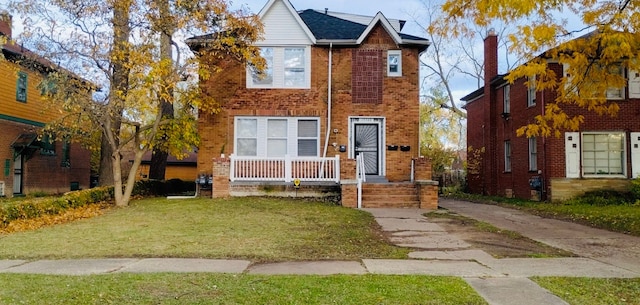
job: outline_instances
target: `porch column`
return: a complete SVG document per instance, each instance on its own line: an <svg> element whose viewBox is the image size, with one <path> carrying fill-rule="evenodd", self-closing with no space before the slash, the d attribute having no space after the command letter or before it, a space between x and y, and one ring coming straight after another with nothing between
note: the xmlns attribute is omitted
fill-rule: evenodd
<svg viewBox="0 0 640 305"><path fill-rule="evenodd" d="M213 173L212 198L224 198L230 196L230 158L213 158Z"/></svg>
<svg viewBox="0 0 640 305"><path fill-rule="evenodd" d="M415 158L415 181L418 193L418 197L420 201L420 208L425 209L432 209L434 210L438 208L438 182L432 180L432 170L431 161L426 158Z"/></svg>
<svg viewBox="0 0 640 305"><path fill-rule="evenodd" d="M356 163L355 159L346 159L341 162L340 167L340 174L341 180L340 179L341 190L341 205L346 207L357 208L357 183L355 175L356 171Z"/></svg>

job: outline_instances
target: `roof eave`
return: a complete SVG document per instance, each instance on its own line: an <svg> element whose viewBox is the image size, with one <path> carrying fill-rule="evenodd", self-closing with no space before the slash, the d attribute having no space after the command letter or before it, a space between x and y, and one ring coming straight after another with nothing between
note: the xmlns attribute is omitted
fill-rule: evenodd
<svg viewBox="0 0 640 305"><path fill-rule="evenodd" d="M364 31L357 40L357 43L360 44L364 41L379 21L388 33L397 44L401 44L402 40L400 36L387 19L381 12L378 12L372 20Z"/></svg>

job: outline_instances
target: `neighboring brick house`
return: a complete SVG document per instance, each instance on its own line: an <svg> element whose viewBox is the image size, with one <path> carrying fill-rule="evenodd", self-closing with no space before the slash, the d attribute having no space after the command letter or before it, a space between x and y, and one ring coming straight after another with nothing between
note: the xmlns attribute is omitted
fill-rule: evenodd
<svg viewBox="0 0 640 305"><path fill-rule="evenodd" d="M230 155L239 158L317 158L338 156L339 162L315 165L321 176L331 176L325 171L339 164L339 177L333 176L342 187L342 204L353 205L351 185L355 178L355 157L359 154L364 157L364 169L370 181L387 182L407 182L418 176L425 180L431 180L429 162L419 158L419 56L430 45L427 39L400 33L405 21L387 19L382 13L370 17L312 10L296 11L288 0L270 0L259 13L265 32L263 40L257 43L267 63L267 68L261 76L235 61L220 62L223 72L202 83L204 93L213 96L222 106L222 111L214 115L199 114L199 132L202 139L198 155L198 173L211 173L215 164L226 166ZM233 177L228 189L228 169L214 176L214 196L236 195L235 190L249 188L246 184L240 187ZM189 43L195 51L209 36L190 38ZM303 186L311 184L318 176L302 176ZM239 166L231 160L231 176L237 176ZM423 190L436 190L435 186L427 183ZM437 200L435 192L431 195L433 206ZM412 159L416 169L412 174Z"/></svg>
<svg viewBox="0 0 640 305"><path fill-rule="evenodd" d="M464 97L468 118L467 146L471 148L468 155L468 185L470 193L548 200L561 200L573 197L590 190L601 189L625 189L631 179L640 175L640 79L638 72L620 70L627 77L627 85L623 88L611 88L606 92L608 98L618 103L620 110L616 117L602 116L573 105L563 105L563 109L570 115L582 114L585 118L578 132L564 132L561 137L537 137L529 138L516 136L516 129L532 122L534 117L543 113L546 103L555 101L558 92L551 90L538 91L525 85L525 79L517 79L512 85L506 82L503 75L498 75L497 36L492 33L485 40L484 47L485 69L485 86ZM567 70L559 63L549 61L548 68L554 71L559 78Z"/></svg>
<svg viewBox="0 0 640 305"><path fill-rule="evenodd" d="M4 59L0 61L0 131L0 160L3 173L0 177L0 195L8 197L36 192L53 193L61 193L76 189L89 187L90 179L90 153L78 145L60 141L51 142L46 139L38 138L38 134L47 122L55 118L53 112L46 112L38 86L47 72L53 65L45 59L38 56L21 46L8 42L1 47ZM11 41L11 16L6 13L0 13L0 35Z"/></svg>

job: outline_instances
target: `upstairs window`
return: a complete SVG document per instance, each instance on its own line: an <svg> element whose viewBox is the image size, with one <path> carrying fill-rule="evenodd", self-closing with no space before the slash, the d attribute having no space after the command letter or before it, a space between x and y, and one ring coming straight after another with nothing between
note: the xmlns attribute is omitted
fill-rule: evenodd
<svg viewBox="0 0 640 305"><path fill-rule="evenodd" d="M532 107L536 105L536 77L534 76L528 78L528 82L527 101L527 107Z"/></svg>
<svg viewBox="0 0 640 305"><path fill-rule="evenodd" d="M263 71L259 72L254 69L249 68L247 72L247 88L282 88L303 89L310 88L310 47L261 47L261 55L265 60L265 67Z"/></svg>
<svg viewBox="0 0 640 305"><path fill-rule="evenodd" d="M389 50L387 54L387 75L390 77L398 77L402 76L402 63L401 50Z"/></svg>
<svg viewBox="0 0 640 305"><path fill-rule="evenodd" d="M510 113L510 85L507 85L503 87L503 113L507 113L506 114Z"/></svg>
<svg viewBox="0 0 640 305"><path fill-rule="evenodd" d="M27 102L27 93L28 77L27 73L20 71L22 72L18 72L18 76L16 88L16 100L20 102Z"/></svg>

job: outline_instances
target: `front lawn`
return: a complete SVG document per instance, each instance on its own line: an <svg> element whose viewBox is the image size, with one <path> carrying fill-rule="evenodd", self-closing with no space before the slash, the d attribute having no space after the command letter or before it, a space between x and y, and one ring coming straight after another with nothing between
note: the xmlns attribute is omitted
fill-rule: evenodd
<svg viewBox="0 0 640 305"><path fill-rule="evenodd" d="M393 246L383 237L373 217L367 212L308 200L252 198L167 200L163 197L132 201L131 206L124 208L112 208L101 216L30 231L0 235L0 259L43 259L121 257L180 257L203 258L235 258L256 261L324 260L356 260L362 258L406 258L409 250Z"/></svg>
<svg viewBox="0 0 640 305"><path fill-rule="evenodd" d="M5 304L201 304L377 304L431 304L435 305L458 304L487 304L474 290L461 279L452 277L367 275L301 276L265 276L241 274L237 275L219 274L117 274L86 276L52 276L48 275L0 274L0 303Z"/></svg>
<svg viewBox="0 0 640 305"><path fill-rule="evenodd" d="M585 278L551 277L537 277L532 279L543 287L549 290L569 303L577 305L604 305L615 304L636 305L640 305L640 278L628 279L607 279Z"/></svg>

